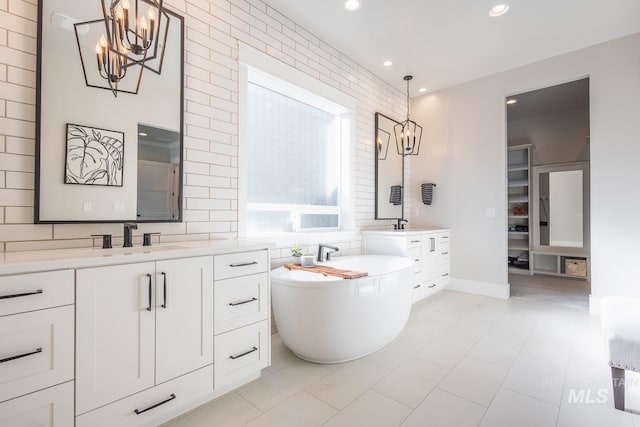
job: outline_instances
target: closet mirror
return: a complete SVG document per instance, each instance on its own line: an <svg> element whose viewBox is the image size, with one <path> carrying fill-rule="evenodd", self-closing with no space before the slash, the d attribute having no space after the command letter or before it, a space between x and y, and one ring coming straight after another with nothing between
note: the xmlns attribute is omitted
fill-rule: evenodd
<svg viewBox="0 0 640 427"><path fill-rule="evenodd" d="M537 166L533 168L534 183L533 215L534 233L534 249L543 251L555 248L563 248L563 252L572 251L578 254L589 250L589 171L587 162L544 166Z"/></svg>
<svg viewBox="0 0 640 427"><path fill-rule="evenodd" d="M77 222L181 222L182 155L183 151L183 18L165 8L161 15L155 14L157 32L158 50L156 57L146 62L144 69L138 65L130 66L120 82L115 96L104 73L106 65L99 66L100 37L106 33L101 0L44 0L38 2L38 39L36 137L36 173L34 222L39 223ZM141 2L143 8L149 7L149 3Z"/></svg>
<svg viewBox="0 0 640 427"><path fill-rule="evenodd" d="M375 151L376 155L375 168L375 219L403 219L404 183L404 173L403 156L398 153L393 128L398 122L380 113L375 113Z"/></svg>

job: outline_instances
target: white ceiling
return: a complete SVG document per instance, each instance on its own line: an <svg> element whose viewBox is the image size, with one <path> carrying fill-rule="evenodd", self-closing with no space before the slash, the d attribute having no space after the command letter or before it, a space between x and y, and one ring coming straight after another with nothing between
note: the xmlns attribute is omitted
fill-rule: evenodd
<svg viewBox="0 0 640 427"><path fill-rule="evenodd" d="M344 0L265 0L269 5L402 91L406 92L406 84L401 77L407 74L415 75L411 85L411 96L417 95L419 87L426 87L429 92L630 34L640 32L640 0L389 0L360 0L361 8L353 13L343 8ZM503 17L491 18L488 13L491 6L506 1L511 8ZM381 64L388 59L393 61L393 67L386 68Z"/></svg>

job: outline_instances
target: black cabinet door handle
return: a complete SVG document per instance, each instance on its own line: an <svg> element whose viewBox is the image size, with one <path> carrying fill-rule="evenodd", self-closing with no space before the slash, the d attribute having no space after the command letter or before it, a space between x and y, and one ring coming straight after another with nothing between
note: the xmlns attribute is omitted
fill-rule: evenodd
<svg viewBox="0 0 640 427"><path fill-rule="evenodd" d="M42 352L42 348L38 348L34 351L18 355L12 356L2 359L0 359L0 364L14 360L20 359L26 357L37 354Z"/></svg>
<svg viewBox="0 0 640 427"><path fill-rule="evenodd" d="M234 360L242 357L252 353L258 350L258 348L254 346L252 349L242 353L234 355L230 355L229 358Z"/></svg>
<svg viewBox="0 0 640 427"><path fill-rule="evenodd" d="M411 240L410 243L418 243L421 241L419 240Z"/></svg>
<svg viewBox="0 0 640 427"><path fill-rule="evenodd" d="M162 272L163 280L163 287L164 301L162 305L161 306L166 309L167 307L167 274L164 272Z"/></svg>
<svg viewBox="0 0 640 427"><path fill-rule="evenodd" d="M442 252L441 255L448 255L448 252Z"/></svg>
<svg viewBox="0 0 640 427"><path fill-rule="evenodd" d="M421 285L417 285L413 287L413 289L417 289L421 287Z"/></svg>
<svg viewBox="0 0 640 427"><path fill-rule="evenodd" d="M3 299L7 299L23 297L33 295L42 294L44 290L40 289L35 291L31 292L20 293L7 295L2 295L0 296L0 300Z"/></svg>
<svg viewBox="0 0 640 427"><path fill-rule="evenodd" d="M246 266L255 265L259 263L257 261L253 261L251 262L236 264L230 264L229 266L234 268L237 267L242 267Z"/></svg>
<svg viewBox="0 0 640 427"><path fill-rule="evenodd" d="M442 274L442 278L443 277L449 276L449 273L446 273Z"/></svg>
<svg viewBox="0 0 640 427"><path fill-rule="evenodd" d="M234 302L227 304L230 306L236 306L245 304L259 300L258 299L254 297L252 298L240 301Z"/></svg>
<svg viewBox="0 0 640 427"><path fill-rule="evenodd" d="M428 288L432 288L436 287L436 284L431 284L433 285L428 285Z"/></svg>
<svg viewBox="0 0 640 427"><path fill-rule="evenodd" d="M141 410L137 409L134 410L135 414L138 415L158 407L167 403L175 399L176 399L176 395L172 393L169 398L166 399L160 402Z"/></svg>
<svg viewBox="0 0 640 427"><path fill-rule="evenodd" d="M152 278L151 274L147 274L148 282L148 306L146 309L147 311L151 311L152 309Z"/></svg>

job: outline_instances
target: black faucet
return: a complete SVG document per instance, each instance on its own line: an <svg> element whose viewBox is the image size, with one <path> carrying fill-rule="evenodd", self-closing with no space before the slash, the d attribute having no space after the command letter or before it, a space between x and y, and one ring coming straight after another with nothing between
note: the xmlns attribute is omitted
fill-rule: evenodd
<svg viewBox="0 0 640 427"><path fill-rule="evenodd" d="M319 245L318 251L317 262L322 262L325 260L324 257L324 248L333 250L330 252L326 252L326 261L330 260L330 255L331 253L339 251L339 249L337 246L321 243Z"/></svg>
<svg viewBox="0 0 640 427"><path fill-rule="evenodd" d="M124 242L123 247L131 247L133 246L132 235L132 230L138 228L138 225L135 223L124 223Z"/></svg>
<svg viewBox="0 0 640 427"><path fill-rule="evenodd" d="M397 224L394 224L394 230L402 230L405 228L405 224L403 223L408 223L408 220L404 219L397 219Z"/></svg>

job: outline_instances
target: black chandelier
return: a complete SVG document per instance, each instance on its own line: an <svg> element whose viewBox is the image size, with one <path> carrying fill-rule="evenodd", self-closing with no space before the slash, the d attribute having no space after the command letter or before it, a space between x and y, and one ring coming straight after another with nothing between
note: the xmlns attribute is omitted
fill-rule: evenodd
<svg viewBox="0 0 640 427"><path fill-rule="evenodd" d="M168 25L163 25L163 21L169 19L163 7L163 0L133 0L133 10L129 0L102 0L103 17L106 31L106 38L110 41L109 47L112 52L119 56L126 56L128 65L141 65L158 57L163 56L166 37L168 30ZM162 27L164 31L164 38L161 32ZM159 74L159 70L154 70Z"/></svg>
<svg viewBox="0 0 640 427"><path fill-rule="evenodd" d="M147 68L157 74L161 73L165 47L169 29L169 17L163 6L163 0L101 0L102 4L103 18L74 24L85 80L87 86L111 90L115 97L121 92L137 94L140 86L143 68ZM91 37L98 39L95 50L97 68L84 60L89 55L86 49L87 39ZM123 82L128 73L137 75L136 81L127 78L128 83Z"/></svg>
<svg viewBox="0 0 640 427"><path fill-rule="evenodd" d="M422 132L422 127L418 125L415 121L410 120L410 102L409 83L413 76L408 75L403 77L407 84L407 113L406 120L394 126L394 130L398 154L405 156L412 155L418 155L420 147Z"/></svg>

